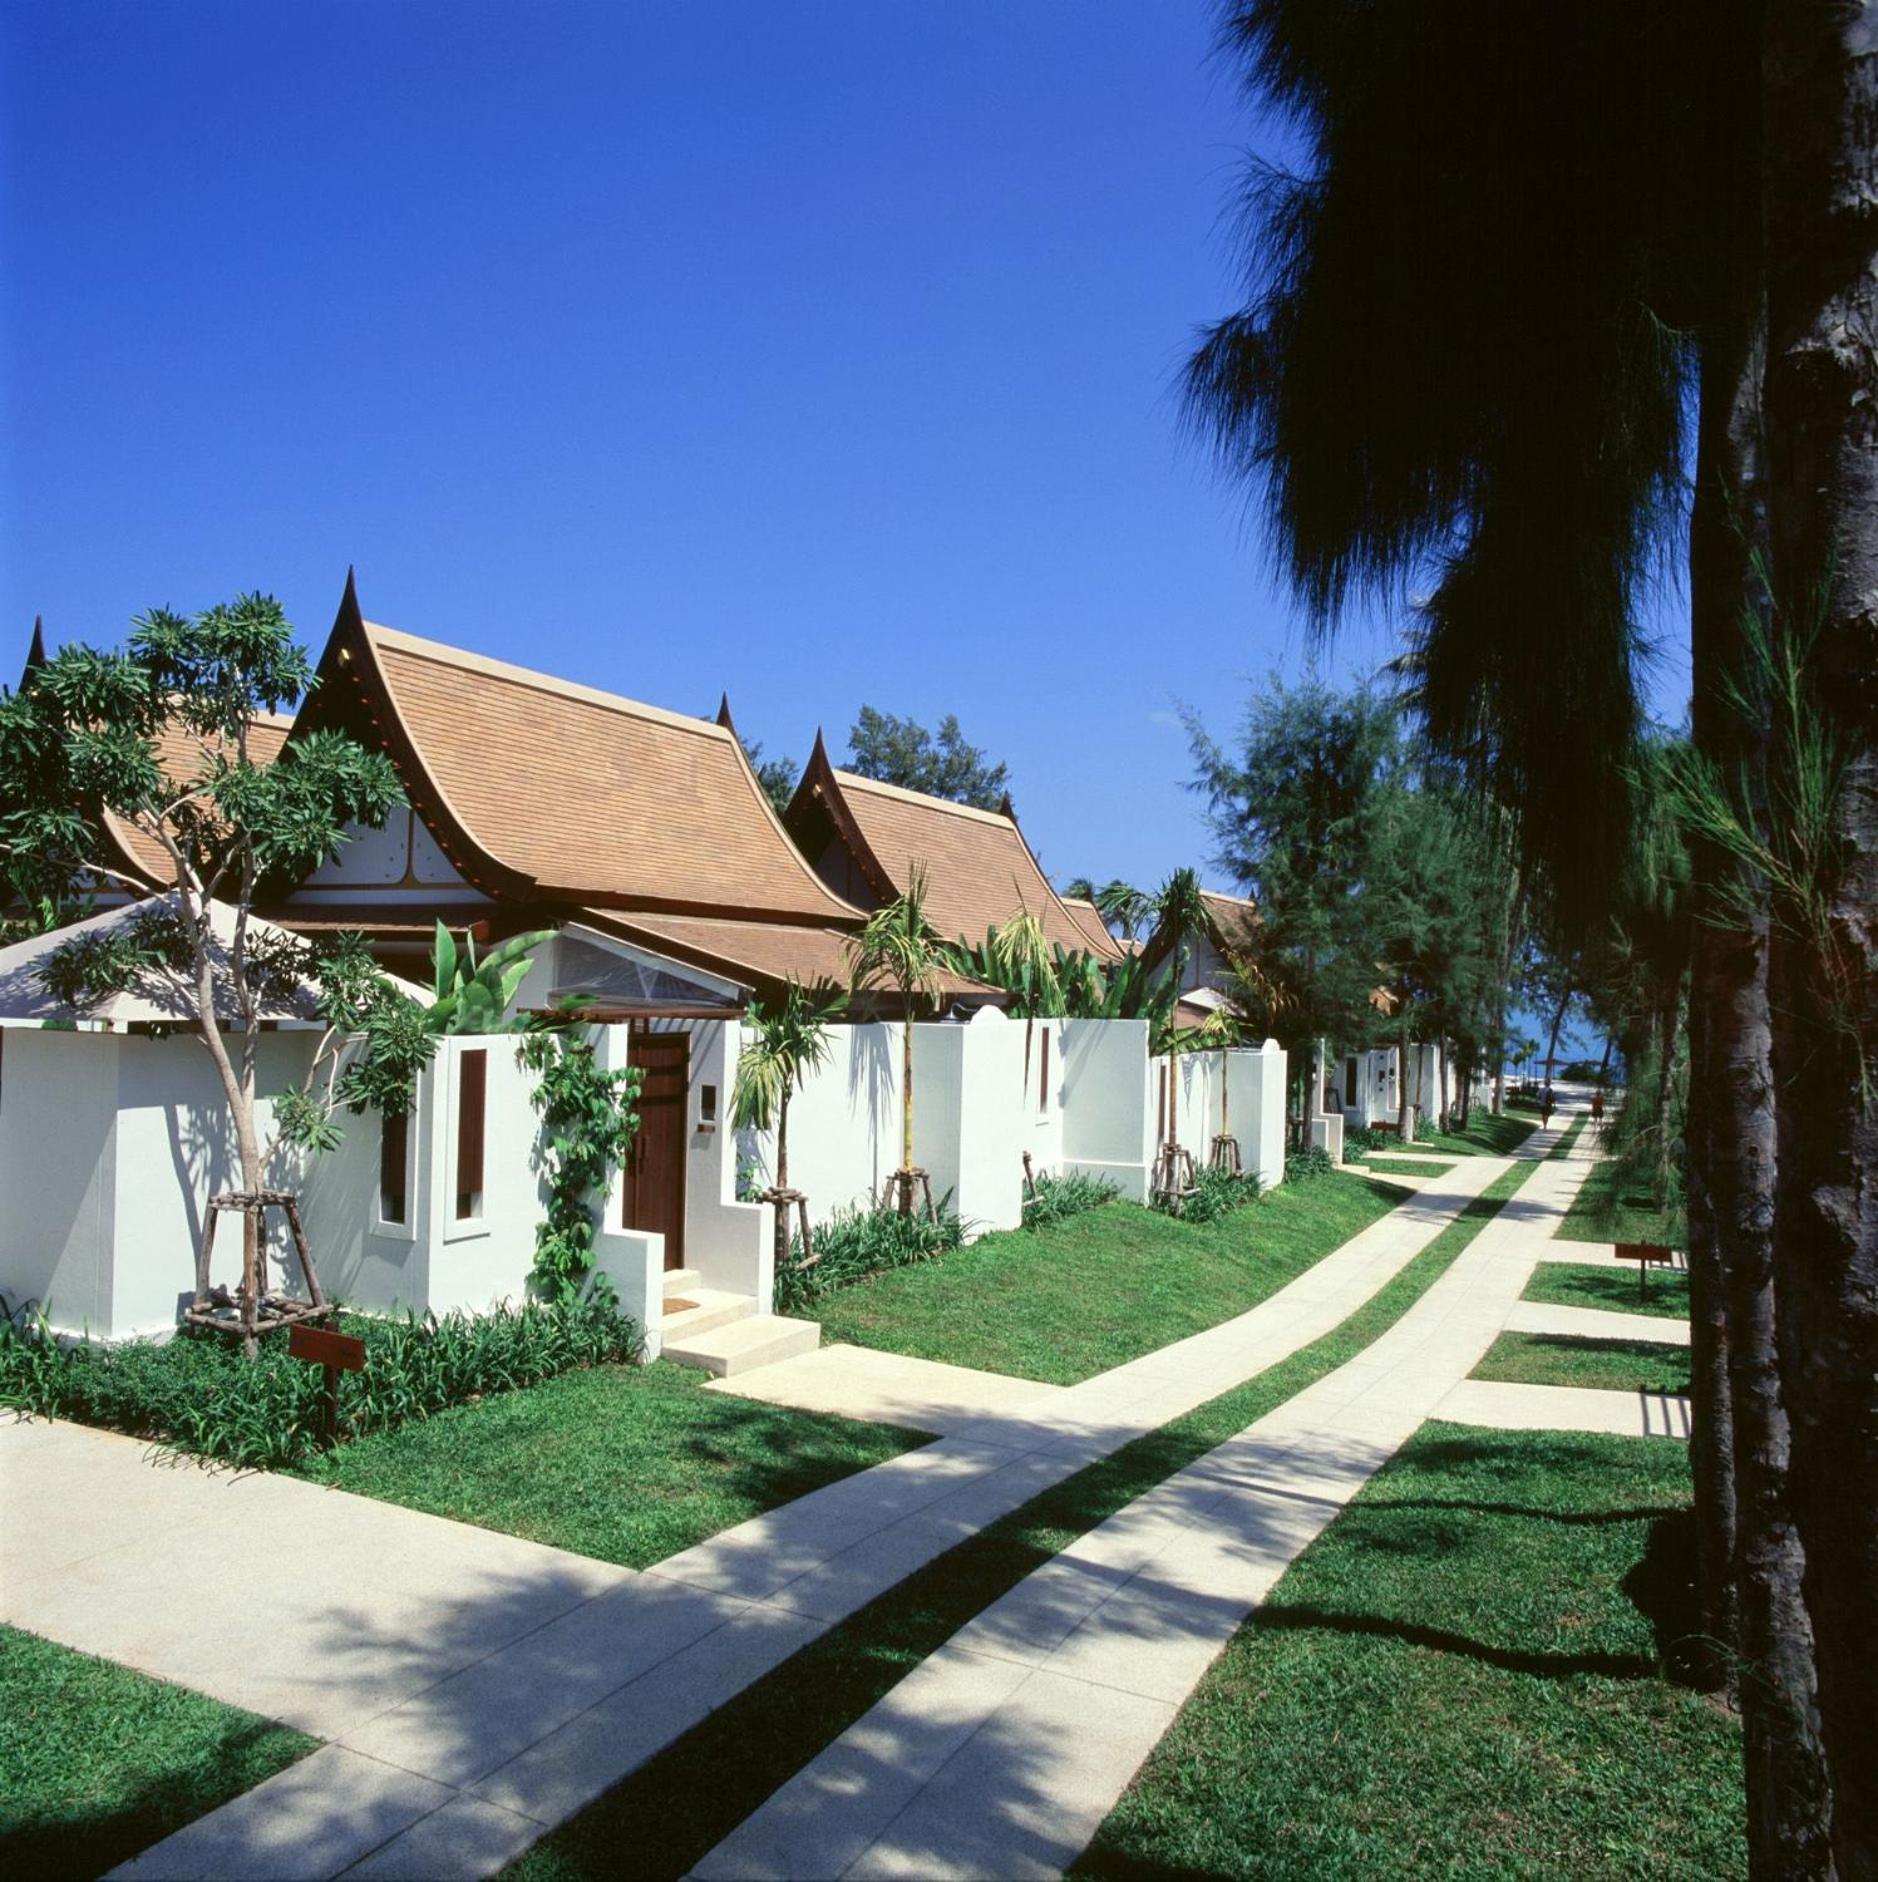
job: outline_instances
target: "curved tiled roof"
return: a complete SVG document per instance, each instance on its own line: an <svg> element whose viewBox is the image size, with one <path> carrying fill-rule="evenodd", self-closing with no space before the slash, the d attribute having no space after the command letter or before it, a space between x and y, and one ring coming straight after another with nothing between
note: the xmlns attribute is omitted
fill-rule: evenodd
<svg viewBox="0 0 1878 1882"><path fill-rule="evenodd" d="M1124 944L1120 943L1111 935L1096 906L1085 898L1059 897L1063 907L1088 937L1086 945L1090 951L1105 954L1122 948Z"/></svg>
<svg viewBox="0 0 1878 1882"><path fill-rule="evenodd" d="M360 712L399 768L407 791L453 863L473 882L501 895L594 906L734 915L761 921L852 925L860 912L831 892L791 845L732 730L364 621L350 586L321 668L321 686L300 718L357 725Z"/></svg>
<svg viewBox="0 0 1878 1882"><path fill-rule="evenodd" d="M1042 872L1010 809L988 812L834 768L820 737L785 819L792 833L803 842L818 812L826 815L858 870L883 902L905 892L916 866L925 876L927 918L942 937L982 944L987 931L1025 910L1039 917L1048 940L1072 951L1093 951L1110 960L1121 953L1103 929L1099 939L1064 904Z"/></svg>

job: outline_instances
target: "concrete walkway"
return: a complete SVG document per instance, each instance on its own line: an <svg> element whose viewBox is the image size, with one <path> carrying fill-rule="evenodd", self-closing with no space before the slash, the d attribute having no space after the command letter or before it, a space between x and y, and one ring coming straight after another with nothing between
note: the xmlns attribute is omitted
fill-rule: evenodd
<svg viewBox="0 0 1878 1882"><path fill-rule="evenodd" d="M1555 1430L1689 1439L1691 1420L1688 1398L1639 1390L1631 1392L1466 1379L1457 1384L1442 1401L1435 1415L1451 1422L1511 1430Z"/></svg>
<svg viewBox="0 0 1878 1882"><path fill-rule="evenodd" d="M714 1381L706 1388L799 1410L837 1414L946 1436L994 1417L1042 1410L1064 1387L841 1343L834 1343L734 1378Z"/></svg>
<svg viewBox="0 0 1878 1882"><path fill-rule="evenodd" d="M1405 1316L1357 1357L1119 1511L994 1602L769 1799L698 1864L698 1878L940 1876L1057 1876L1076 1858L1220 1650L1292 1561L1481 1359L1528 1282L1539 1251L1590 1168L1590 1157L1540 1163L1524 1187ZM1528 1155L1544 1156L1561 1132L1529 1138Z"/></svg>
<svg viewBox="0 0 1878 1882"><path fill-rule="evenodd" d="M161 1461L131 1441L69 1425L0 1428L0 1462L16 1559L5 1580L3 1619L279 1717L335 1742L143 1854L123 1872L140 1876L332 1876L369 1859L374 1874L487 1875L828 1627L1047 1487L1272 1365L1343 1321L1509 1166L1483 1157L1404 1203L1247 1314L1036 1402L976 1417L938 1440L736 1527L639 1574L282 1477L242 1477ZM82 1503L88 1555L50 1535ZM168 1492L190 1500L185 1518L146 1520Z"/></svg>
<svg viewBox="0 0 1878 1882"><path fill-rule="evenodd" d="M1504 1327L1509 1331L1605 1341L1644 1341L1658 1344L1687 1346L1691 1341L1688 1321L1672 1317L1520 1300L1509 1313Z"/></svg>

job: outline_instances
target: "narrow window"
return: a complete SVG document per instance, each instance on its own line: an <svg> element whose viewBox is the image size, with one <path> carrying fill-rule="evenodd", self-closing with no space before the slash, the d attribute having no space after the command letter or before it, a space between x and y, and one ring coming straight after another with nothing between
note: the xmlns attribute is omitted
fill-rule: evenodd
<svg viewBox="0 0 1878 1882"><path fill-rule="evenodd" d="M1041 1031L1040 1073L1038 1099L1040 1112L1047 1112L1050 1107L1050 1056L1051 1034L1048 1028Z"/></svg>
<svg viewBox="0 0 1878 1882"><path fill-rule="evenodd" d="M456 1218L461 1221L481 1216L483 1200L487 1051L481 1048L464 1051L459 1058L457 1155L456 1162Z"/></svg>
<svg viewBox="0 0 1878 1882"><path fill-rule="evenodd" d="M706 1083L700 1087L700 1124L702 1128L714 1129L718 1120L718 1088L713 1084Z"/></svg>
<svg viewBox="0 0 1878 1882"><path fill-rule="evenodd" d="M411 1113L408 1107L396 1117L381 1114L380 1189L380 1221L388 1225L404 1225L407 1221L408 1146L411 1127Z"/></svg>

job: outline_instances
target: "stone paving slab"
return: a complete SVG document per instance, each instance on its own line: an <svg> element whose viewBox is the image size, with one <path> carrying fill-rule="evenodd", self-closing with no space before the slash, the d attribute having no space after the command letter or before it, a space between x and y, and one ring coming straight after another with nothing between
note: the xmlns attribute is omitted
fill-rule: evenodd
<svg viewBox="0 0 1878 1882"><path fill-rule="evenodd" d="M834 1414L946 1435L990 1417L1043 1408L1063 1387L836 1342L733 1379L712 1382L708 1389L802 1410Z"/></svg>
<svg viewBox="0 0 1878 1882"><path fill-rule="evenodd" d="M707 1854L694 1873L713 1882L772 1875L1001 1877L1061 1874L1079 1852L1231 1635L1299 1553L1480 1360L1529 1280L1537 1252L1589 1169L1589 1157L1540 1163L1521 1191L1524 1209L1504 1208L1408 1312L1360 1355L1106 1519L985 1609ZM995 1662L1029 1670L1021 1685L989 1676ZM1527 1140L1536 1159L1556 1142L1563 1128Z"/></svg>
<svg viewBox="0 0 1878 1882"><path fill-rule="evenodd" d="M1504 1327L1509 1331L1602 1340L1638 1341L1687 1346L1691 1341L1688 1321L1671 1317L1521 1300L1509 1312Z"/></svg>
<svg viewBox="0 0 1878 1882"><path fill-rule="evenodd" d="M1557 1430L1688 1439L1691 1427L1690 1403L1686 1398L1651 1392L1629 1392L1466 1379L1458 1383L1442 1401L1435 1415L1450 1422L1510 1430Z"/></svg>

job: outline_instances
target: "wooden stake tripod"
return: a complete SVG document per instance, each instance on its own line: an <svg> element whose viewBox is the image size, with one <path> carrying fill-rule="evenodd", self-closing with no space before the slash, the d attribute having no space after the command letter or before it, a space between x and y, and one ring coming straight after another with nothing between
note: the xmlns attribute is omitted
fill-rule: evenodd
<svg viewBox="0 0 1878 1882"><path fill-rule="evenodd" d="M924 1168L897 1169L887 1178L884 1206L910 1216L915 1212L916 1200L923 1198L919 1203L921 1211L929 1222L937 1223L937 1213L932 1194L929 1174Z"/></svg>
<svg viewBox="0 0 1878 1882"><path fill-rule="evenodd" d="M1212 1139L1209 1156L1209 1170L1225 1171L1235 1176L1242 1174L1242 1164L1240 1147L1237 1138L1223 1132Z"/></svg>
<svg viewBox="0 0 1878 1882"><path fill-rule="evenodd" d="M1166 1201L1174 1214L1179 1214L1185 1199L1192 1193L1196 1185L1196 1171L1192 1154L1177 1143L1169 1141L1162 1144L1158 1150L1151 1180L1150 1200Z"/></svg>
<svg viewBox="0 0 1878 1882"><path fill-rule="evenodd" d="M241 1337L249 1358L255 1355L261 1333L299 1321L332 1317L334 1311L323 1295L293 1193L265 1189L257 1192L228 1192L210 1198L197 1258L195 1293L183 1321ZM310 1297L304 1300L268 1291L265 1211L271 1207L284 1211ZM211 1262L217 1227L223 1213L239 1213L243 1218L243 1271L239 1291L232 1296L225 1286L211 1289Z"/></svg>
<svg viewBox="0 0 1878 1882"><path fill-rule="evenodd" d="M814 1254L805 1193L791 1188L771 1188L760 1193L758 1200L773 1205L777 1211L777 1253L779 1260L786 1260L789 1237L787 1219L792 1206L798 1217L804 1258L796 1266L800 1271L813 1267L820 1258Z"/></svg>

